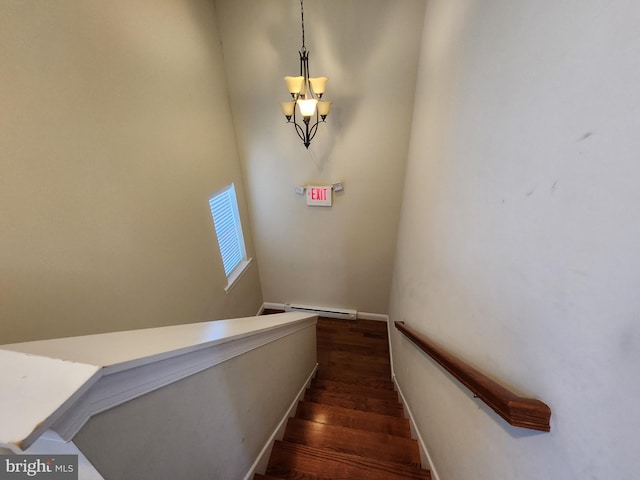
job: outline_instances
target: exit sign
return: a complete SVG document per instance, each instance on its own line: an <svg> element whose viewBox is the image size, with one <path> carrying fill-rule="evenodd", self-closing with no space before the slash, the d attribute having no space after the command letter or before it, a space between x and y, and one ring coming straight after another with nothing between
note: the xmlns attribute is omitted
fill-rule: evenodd
<svg viewBox="0 0 640 480"><path fill-rule="evenodd" d="M307 205L318 206L332 206L332 186L306 186L306 199Z"/></svg>

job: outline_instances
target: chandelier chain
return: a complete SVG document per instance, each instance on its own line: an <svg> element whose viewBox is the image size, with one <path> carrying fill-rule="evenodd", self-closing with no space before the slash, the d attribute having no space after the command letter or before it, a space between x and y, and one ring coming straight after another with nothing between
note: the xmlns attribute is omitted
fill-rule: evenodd
<svg viewBox="0 0 640 480"><path fill-rule="evenodd" d="M302 37L302 49L306 51L305 42L305 36L304 21L304 17L303 0L300 0L301 10L301 17Z"/></svg>

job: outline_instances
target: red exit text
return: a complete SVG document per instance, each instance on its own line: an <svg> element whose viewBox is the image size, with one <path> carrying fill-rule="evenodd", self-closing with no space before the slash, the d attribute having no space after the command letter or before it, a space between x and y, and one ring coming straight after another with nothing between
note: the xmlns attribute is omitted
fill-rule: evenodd
<svg viewBox="0 0 640 480"><path fill-rule="evenodd" d="M327 192L328 188L326 187L320 187L322 188L315 187L311 187L309 190L308 194L311 200L321 201L322 200L327 200Z"/></svg>

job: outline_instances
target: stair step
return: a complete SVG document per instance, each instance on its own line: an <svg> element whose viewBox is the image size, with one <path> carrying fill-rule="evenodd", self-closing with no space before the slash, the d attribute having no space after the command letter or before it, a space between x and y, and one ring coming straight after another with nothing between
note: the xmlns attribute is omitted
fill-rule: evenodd
<svg viewBox="0 0 640 480"><path fill-rule="evenodd" d="M310 402L302 401L298 404L295 417L320 423L336 425L373 432L405 437L410 439L410 428L408 419L401 417L391 416L357 410L350 409L342 407Z"/></svg>
<svg viewBox="0 0 640 480"><path fill-rule="evenodd" d="M398 401L390 402L382 399L372 398L366 396L336 393L319 390L307 390L304 397L305 401L331 405L357 410L399 417L403 417L403 410L402 406Z"/></svg>
<svg viewBox="0 0 640 480"><path fill-rule="evenodd" d="M342 453L315 447L276 440L266 474L284 479L307 480L319 480L323 479L340 480L404 480L409 479L430 480L430 472L414 466L394 463Z"/></svg>
<svg viewBox="0 0 640 480"><path fill-rule="evenodd" d="M353 344L339 343L329 340L324 340L318 338L317 343L319 351L327 350L328 351L339 351L355 353L370 357L388 357L389 355L386 344L381 343L378 347L367 343L359 344Z"/></svg>
<svg viewBox="0 0 640 480"><path fill-rule="evenodd" d="M385 322L379 325L366 324L359 321L349 325L342 325L330 322L326 322L321 319L318 323L318 333L325 334L336 335L348 337L383 338L387 336L386 326Z"/></svg>
<svg viewBox="0 0 640 480"><path fill-rule="evenodd" d="M320 342L328 341L332 344L369 345L383 347L388 351L388 336L386 323L380 323L379 325L367 324L360 321L356 321L349 325L343 325L336 323L325 322L319 318L317 329L317 337Z"/></svg>
<svg viewBox="0 0 640 480"><path fill-rule="evenodd" d="M396 390L381 389L358 385L356 385L341 381L315 378L310 384L309 389L313 391L321 391L344 394L365 396L385 400L391 403L394 402L398 402L398 396Z"/></svg>
<svg viewBox="0 0 640 480"><path fill-rule="evenodd" d="M369 320L346 321L341 319L335 319L324 317L320 317L318 320L318 331L331 331L341 333L349 333L362 336L365 335L379 335L386 336L387 332L387 323Z"/></svg>
<svg viewBox="0 0 640 480"><path fill-rule="evenodd" d="M317 358L319 369L323 369L327 368L334 369L341 369L346 373L354 375L367 376L388 380L391 380L391 372L390 365L381 365L364 361L351 361L347 359L337 359L326 352L318 351Z"/></svg>
<svg viewBox="0 0 640 480"><path fill-rule="evenodd" d="M390 361L385 353L380 354L370 353L357 353L350 351L329 349L321 353L329 363L338 363L342 365L360 366L362 365L367 367L372 366L380 368L390 368Z"/></svg>
<svg viewBox="0 0 640 480"><path fill-rule="evenodd" d="M317 372L316 378L337 381L373 388L392 390L396 391L393 382L387 377L364 375L354 372L342 367L338 368L339 367L320 366Z"/></svg>
<svg viewBox="0 0 640 480"><path fill-rule="evenodd" d="M362 366L334 363L326 363L322 362L318 354L318 371L327 369L336 371L340 371L341 375L353 377L371 377L379 380L390 381L391 377L390 367L382 368L374 368L371 366Z"/></svg>
<svg viewBox="0 0 640 480"><path fill-rule="evenodd" d="M338 337L351 338L359 339L364 338L375 340L379 339L388 338L385 324L379 325L370 325L357 322L351 325L341 325L333 323L333 324L319 320L317 329L318 335L330 335Z"/></svg>
<svg viewBox="0 0 640 480"><path fill-rule="evenodd" d="M318 333L318 338L329 338L333 340L338 340L345 339L350 342L354 341L359 343L366 341L372 344L386 342L388 339L386 328L382 330L377 329L355 328L344 329L339 326L323 325L318 325L317 331Z"/></svg>
<svg viewBox="0 0 640 480"><path fill-rule="evenodd" d="M369 432L341 426L325 424L297 418L292 418L288 421L283 440L294 443L302 444L338 452L373 458L384 461L411 465L420 466L420 457L417 443L413 439L379 433Z"/></svg>
<svg viewBox="0 0 640 480"><path fill-rule="evenodd" d="M386 331L370 331L366 332L361 329L357 332L355 329L345 330L338 327L324 327L320 324L317 329L317 338L324 340L332 340L338 343L347 342L345 343L361 344L366 343L372 345L384 345L388 340L388 336Z"/></svg>
<svg viewBox="0 0 640 480"><path fill-rule="evenodd" d="M382 339L348 338L343 337L339 338L331 335L319 335L317 338L317 343L319 347L334 350L346 351L368 355L377 354L388 355L388 344Z"/></svg>

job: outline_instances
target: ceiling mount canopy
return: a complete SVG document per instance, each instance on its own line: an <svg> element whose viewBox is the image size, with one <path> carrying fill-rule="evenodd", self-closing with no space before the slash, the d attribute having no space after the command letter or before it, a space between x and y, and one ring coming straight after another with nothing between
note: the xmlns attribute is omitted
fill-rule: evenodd
<svg viewBox="0 0 640 480"><path fill-rule="evenodd" d="M282 111L288 122L293 124L297 134L307 149L315 135L319 124L324 123L331 107L331 102L321 100L324 93L328 77L309 77L309 53L306 48L305 40L303 0L300 0L302 36L302 46L299 52L300 69L299 76L286 76L285 80L287 88L292 98L289 102L281 102ZM298 121L302 118L302 124Z"/></svg>

